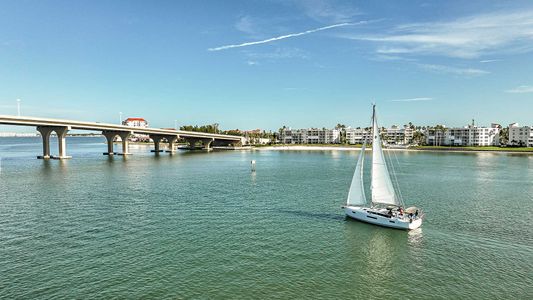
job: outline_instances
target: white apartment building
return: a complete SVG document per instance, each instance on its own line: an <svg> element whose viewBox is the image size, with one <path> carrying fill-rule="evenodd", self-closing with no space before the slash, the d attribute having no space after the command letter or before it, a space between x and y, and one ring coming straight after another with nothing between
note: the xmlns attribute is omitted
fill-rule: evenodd
<svg viewBox="0 0 533 300"><path fill-rule="evenodd" d="M509 136L508 141L508 145L514 146L518 146L533 147L533 126L524 126L520 127L518 123L509 124L508 131Z"/></svg>
<svg viewBox="0 0 533 300"><path fill-rule="evenodd" d="M244 138L244 144L247 145L264 145L268 144L272 142L271 139L267 138L253 137L248 136Z"/></svg>
<svg viewBox="0 0 533 300"><path fill-rule="evenodd" d="M404 126L401 128L398 126L394 125L389 128L380 131L383 137L383 141L388 144L392 144L401 145L408 144L412 143L414 130L408 126ZM353 128L349 127L345 129L346 135L346 142L350 144L362 144L366 140L369 145L371 142L371 128Z"/></svg>
<svg viewBox="0 0 533 300"><path fill-rule="evenodd" d="M412 143L414 130L405 124L402 128L393 124L390 128L386 128L383 134L383 140L389 144L404 145Z"/></svg>
<svg viewBox="0 0 533 300"><path fill-rule="evenodd" d="M365 140L369 143L371 143L371 131L369 127L368 129L362 128L353 128L349 127L345 129L346 137L346 143L351 144L362 144Z"/></svg>
<svg viewBox="0 0 533 300"><path fill-rule="evenodd" d="M499 145L499 141L500 125L496 124L492 124L491 127L479 127L474 125L470 125L462 127L447 128L443 126L442 129L429 128L426 132L426 142L428 145L463 146L495 146Z"/></svg>
<svg viewBox="0 0 533 300"><path fill-rule="evenodd" d="M319 129L315 128L303 129L298 129L294 130L290 128L287 128L281 131L281 142L285 144L329 144L340 143L340 130L336 129Z"/></svg>

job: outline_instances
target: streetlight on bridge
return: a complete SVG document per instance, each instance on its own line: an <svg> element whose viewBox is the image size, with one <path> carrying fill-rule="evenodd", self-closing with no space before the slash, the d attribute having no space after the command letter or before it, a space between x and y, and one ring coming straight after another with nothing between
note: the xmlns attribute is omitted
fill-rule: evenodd
<svg viewBox="0 0 533 300"><path fill-rule="evenodd" d="M20 105L21 99L17 99L16 102L17 100L17 114L20 118L21 114Z"/></svg>
<svg viewBox="0 0 533 300"><path fill-rule="evenodd" d="M122 123L122 112L119 112L119 125L123 124Z"/></svg>

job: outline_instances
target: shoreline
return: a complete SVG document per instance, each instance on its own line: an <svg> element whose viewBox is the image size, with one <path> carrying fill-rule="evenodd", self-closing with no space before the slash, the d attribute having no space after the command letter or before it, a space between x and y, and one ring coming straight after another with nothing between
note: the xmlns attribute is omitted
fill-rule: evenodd
<svg viewBox="0 0 533 300"><path fill-rule="evenodd" d="M502 150L495 150L489 149L485 150L479 149L469 149L459 148L455 149L451 148L437 149L425 149L407 148L403 149L397 148L385 148L382 150L389 151L396 151L419 152L435 152L458 153L501 153L522 154L533 155L533 150L509 150L502 148ZM257 147L253 148L254 150L281 151L331 151L335 150L344 151L360 151L362 147L340 146L315 146L293 145L286 145L282 146L271 146ZM366 152L372 149L370 148L366 148Z"/></svg>

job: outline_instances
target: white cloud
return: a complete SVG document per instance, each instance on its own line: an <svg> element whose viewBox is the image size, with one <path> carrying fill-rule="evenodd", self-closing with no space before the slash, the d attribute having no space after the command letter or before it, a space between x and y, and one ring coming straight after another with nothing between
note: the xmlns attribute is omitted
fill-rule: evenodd
<svg viewBox="0 0 533 300"><path fill-rule="evenodd" d="M489 63L501 61L501 59L487 59L489 60L484 60L478 61L481 63Z"/></svg>
<svg viewBox="0 0 533 300"><path fill-rule="evenodd" d="M251 34L255 34L256 32L255 25L250 16L244 16L240 18L235 25L235 28L240 31L246 33Z"/></svg>
<svg viewBox="0 0 533 300"><path fill-rule="evenodd" d="M324 22L333 22L337 23L344 22L349 22L353 20L355 16L362 14L358 9L352 6L345 3L341 4L330 0L293 0L292 2L298 7L309 17L317 21Z"/></svg>
<svg viewBox="0 0 533 300"><path fill-rule="evenodd" d="M533 51L533 10L517 12L501 12L477 15L461 18L453 21L406 24L395 27L389 34L360 36L344 36L347 38L375 42L380 44L376 52L383 54L404 54L437 55L469 59L496 53L521 53Z"/></svg>
<svg viewBox="0 0 533 300"><path fill-rule="evenodd" d="M413 98L397 99L389 100L392 102L407 102L424 101L429 101L433 100L433 98L427 97L419 97L417 98Z"/></svg>
<svg viewBox="0 0 533 300"><path fill-rule="evenodd" d="M466 76L476 76L490 74L490 72L485 70L470 68L461 68L442 65L428 64L417 64L419 67L425 70L434 72L439 73L445 73Z"/></svg>
<svg viewBox="0 0 533 300"><path fill-rule="evenodd" d="M313 33L334 28L360 24L365 22L360 22L358 23L343 23L326 26L314 29L309 30L302 32L289 34L276 37L258 41L242 43L240 44L235 44L216 47L207 49L209 51L217 51L235 48L245 47L255 45L268 43L284 39L296 37Z"/></svg>
<svg viewBox="0 0 533 300"><path fill-rule="evenodd" d="M243 51L247 56L252 59L287 59L292 58L307 59L311 56L308 52L303 50L299 48L291 47L277 47L274 51L266 52L259 52Z"/></svg>
<svg viewBox="0 0 533 300"><path fill-rule="evenodd" d="M374 56L370 59L377 61L405 61L409 62L416 61L416 59L412 58L407 58L402 56L396 55L378 54Z"/></svg>
<svg viewBox="0 0 533 300"><path fill-rule="evenodd" d="M256 61L247 61L247 63L249 66L258 65L260 64Z"/></svg>
<svg viewBox="0 0 533 300"><path fill-rule="evenodd" d="M533 93L533 86L529 85L522 85L515 88L507 90L504 92L511 93Z"/></svg>

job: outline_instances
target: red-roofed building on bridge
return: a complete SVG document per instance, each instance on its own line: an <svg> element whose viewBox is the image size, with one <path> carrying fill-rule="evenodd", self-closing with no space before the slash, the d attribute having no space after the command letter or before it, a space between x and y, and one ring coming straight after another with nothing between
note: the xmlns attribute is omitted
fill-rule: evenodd
<svg viewBox="0 0 533 300"><path fill-rule="evenodd" d="M148 123L144 118L134 117L132 118L128 118L123 121L122 120L122 125L139 128L147 128L149 127ZM146 142L150 140L148 135L139 134L135 134L130 136L129 140L132 141L146 141Z"/></svg>
<svg viewBox="0 0 533 300"><path fill-rule="evenodd" d="M122 125L141 128L148 128L148 122L143 118L133 117L135 118L128 118L122 122Z"/></svg>

